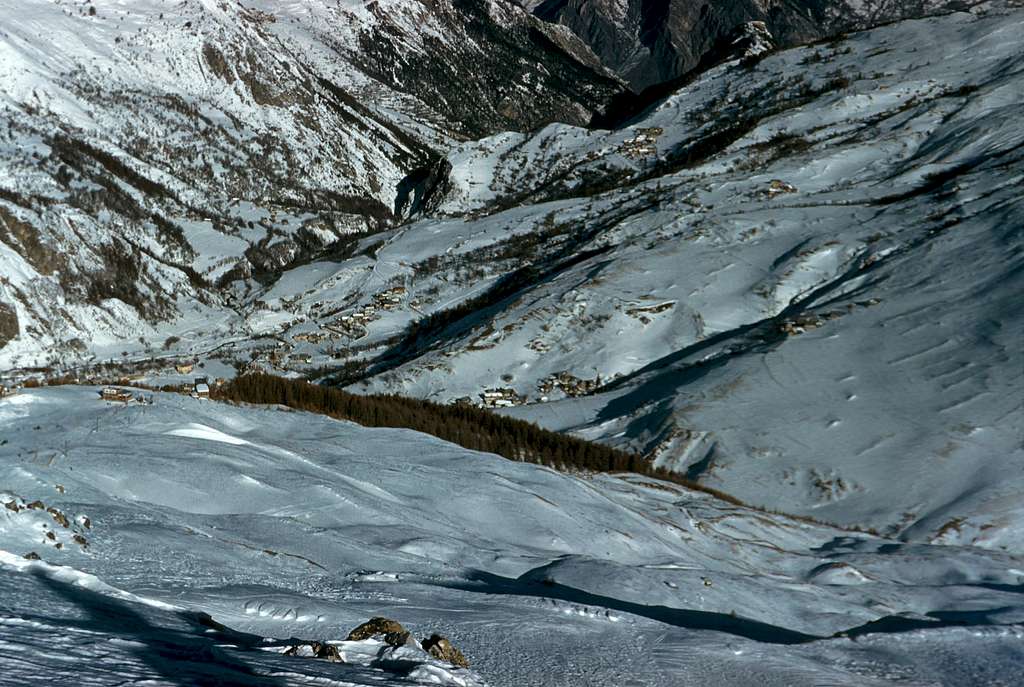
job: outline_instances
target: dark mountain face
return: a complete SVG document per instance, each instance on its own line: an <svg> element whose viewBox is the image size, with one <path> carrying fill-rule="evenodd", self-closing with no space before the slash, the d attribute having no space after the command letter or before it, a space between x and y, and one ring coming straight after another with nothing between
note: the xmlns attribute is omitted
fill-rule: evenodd
<svg viewBox="0 0 1024 687"><path fill-rule="evenodd" d="M544 0L538 4L527 1L535 16L546 21L564 25L586 42L607 67L628 81L635 91L676 78L697 66L704 54L739 25L751 21L764 21L780 47L788 47L850 30L960 7L965 3L946 0L866 0L855 5L843 0L733 0L714 2L710 0Z"/></svg>
<svg viewBox="0 0 1024 687"><path fill-rule="evenodd" d="M508 130L530 130L553 121L583 124L615 94L623 91L623 83L596 64L588 67L577 53L588 51L582 43L522 11L518 6L479 0L453 0L449 2L428 3L435 22L442 27L446 35L427 33L412 34L418 27L384 17L359 35L359 50L352 59L364 72L393 88L410 94L429 104L462 133L477 136ZM419 42L422 48L410 53L409 42Z"/></svg>

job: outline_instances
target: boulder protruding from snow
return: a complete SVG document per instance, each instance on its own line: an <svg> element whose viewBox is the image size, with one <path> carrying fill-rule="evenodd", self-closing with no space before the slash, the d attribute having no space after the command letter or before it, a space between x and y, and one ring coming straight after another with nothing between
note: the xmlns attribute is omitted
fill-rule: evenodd
<svg viewBox="0 0 1024 687"><path fill-rule="evenodd" d="M445 638L434 633L431 637L422 641L422 649L433 657L459 667L468 668L469 664L464 655Z"/></svg>
<svg viewBox="0 0 1024 687"><path fill-rule="evenodd" d="M400 632L390 632L384 635L384 642L388 645L394 647L411 646L416 648L417 645L410 632L406 631Z"/></svg>
<svg viewBox="0 0 1024 687"><path fill-rule="evenodd" d="M325 641L305 641L291 646L282 653L287 656L311 657L323 659L333 662L343 663L345 662L340 653L338 647Z"/></svg>
<svg viewBox="0 0 1024 687"><path fill-rule="evenodd" d="M408 634L404 627L397 621L382 617L374 617L353 629L349 634L346 641L360 641L380 635L393 635Z"/></svg>
<svg viewBox="0 0 1024 687"><path fill-rule="evenodd" d="M313 642L311 646L315 657L326 659L333 662L343 662L337 647L326 642Z"/></svg>

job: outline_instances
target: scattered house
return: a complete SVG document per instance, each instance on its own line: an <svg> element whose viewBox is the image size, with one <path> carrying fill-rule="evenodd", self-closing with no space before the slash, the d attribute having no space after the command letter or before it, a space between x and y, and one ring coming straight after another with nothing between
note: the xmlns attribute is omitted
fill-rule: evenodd
<svg viewBox="0 0 1024 687"><path fill-rule="evenodd" d="M407 295L407 289L403 286L397 286L375 294L372 298L372 303L362 305L357 309L341 315L331 323L322 325L324 329L348 338L357 339L366 335L366 329L367 325L377 319L379 311L391 310L400 305Z"/></svg>
<svg viewBox="0 0 1024 687"><path fill-rule="evenodd" d="M295 334L292 338L296 341L303 341L315 344L319 343L328 337L326 334L319 332L306 332Z"/></svg>
<svg viewBox="0 0 1024 687"><path fill-rule="evenodd" d="M804 314L783 321L779 326L780 331L789 336L799 335L809 330L815 329L823 325L825 320L821 317L811 314ZM826 319L834 319L831 316Z"/></svg>
<svg viewBox="0 0 1024 687"><path fill-rule="evenodd" d="M676 301L669 301L658 304L646 306L638 306L627 308L624 312L629 316L638 319L645 325L652 323L651 315L661 313L671 309L675 306Z"/></svg>
<svg viewBox="0 0 1024 687"><path fill-rule="evenodd" d="M132 400L133 396L131 392L111 386L106 386L101 389L99 393L101 400L108 401L122 402L126 404Z"/></svg>
<svg viewBox="0 0 1024 687"><path fill-rule="evenodd" d="M762 190L761 194L769 198L772 198L778 195L797 192L799 190L796 187L789 183L778 179L772 179L767 188Z"/></svg>
<svg viewBox="0 0 1024 687"><path fill-rule="evenodd" d="M180 374L190 374L194 368L194 363L181 363L176 365L175 366L175 370Z"/></svg>
<svg viewBox="0 0 1024 687"><path fill-rule="evenodd" d="M191 395L195 398L209 398L210 393L210 389L207 377L196 377Z"/></svg>

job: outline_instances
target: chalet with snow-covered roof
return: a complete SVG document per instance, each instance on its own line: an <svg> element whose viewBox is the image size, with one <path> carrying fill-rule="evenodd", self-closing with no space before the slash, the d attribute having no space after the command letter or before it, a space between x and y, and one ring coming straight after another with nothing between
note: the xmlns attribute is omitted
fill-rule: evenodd
<svg viewBox="0 0 1024 687"><path fill-rule="evenodd" d="M111 386L104 387L98 392L101 400L127 403L132 400L133 397L131 392Z"/></svg>
<svg viewBox="0 0 1024 687"><path fill-rule="evenodd" d="M206 377L197 377L193 387L192 396L196 398L209 398L210 394L210 388L208 380Z"/></svg>

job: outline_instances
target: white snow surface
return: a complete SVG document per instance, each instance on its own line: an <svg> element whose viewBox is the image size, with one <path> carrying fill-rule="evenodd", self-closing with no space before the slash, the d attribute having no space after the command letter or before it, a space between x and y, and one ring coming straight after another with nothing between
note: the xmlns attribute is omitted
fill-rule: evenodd
<svg viewBox="0 0 1024 687"><path fill-rule="evenodd" d="M0 510L0 683L23 684L44 677L46 684L490 685L983 685L1012 684L1024 663L1024 558L978 548L906 543L740 508L668 483L614 476L573 476L470 451L407 430L375 429L282 409L235 406L158 393L153 405L106 404L90 388L35 389L0 401L0 501L13 505ZM410 646L392 650L379 641L345 642L348 629L374 615L393 616L419 637L438 631L463 650L473 668L455 669ZM336 643L346 663L281 655L290 637ZM40 562L20 557L33 550Z"/></svg>

